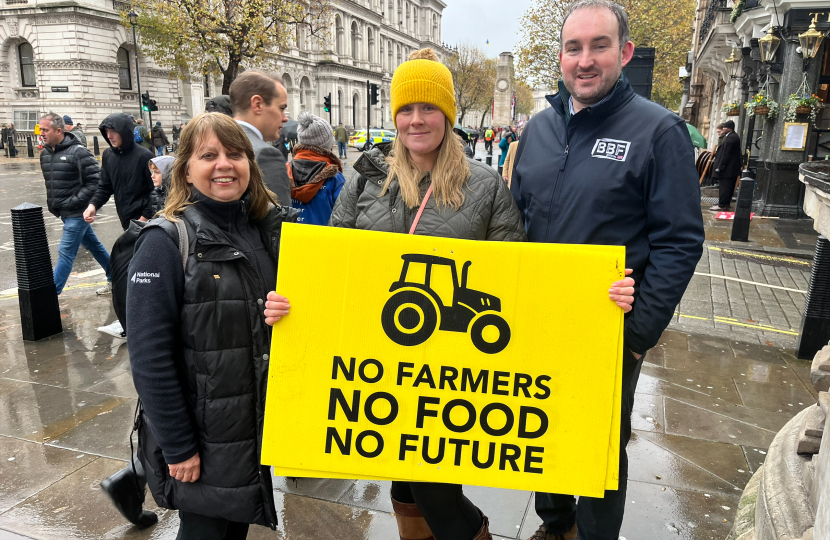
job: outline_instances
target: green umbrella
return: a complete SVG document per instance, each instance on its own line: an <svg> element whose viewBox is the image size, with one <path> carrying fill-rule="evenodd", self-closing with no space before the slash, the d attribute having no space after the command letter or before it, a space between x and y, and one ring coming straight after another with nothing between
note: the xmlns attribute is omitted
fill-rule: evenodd
<svg viewBox="0 0 830 540"><path fill-rule="evenodd" d="M688 123L685 124L687 128L694 146L703 149L707 149L707 144L706 140L694 126Z"/></svg>

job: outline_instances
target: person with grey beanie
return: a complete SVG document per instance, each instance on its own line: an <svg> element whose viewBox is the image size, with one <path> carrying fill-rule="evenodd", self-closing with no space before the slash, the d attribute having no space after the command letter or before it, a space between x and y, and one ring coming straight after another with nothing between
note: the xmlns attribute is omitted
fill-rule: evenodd
<svg viewBox="0 0 830 540"><path fill-rule="evenodd" d="M331 128L327 122L306 110L299 114L297 127L298 143L294 148L294 159L287 164L288 175L291 182L291 190L292 206L300 211L297 222L319 225L326 225L331 215L332 210L345 182L341 160L330 151L335 142Z"/></svg>

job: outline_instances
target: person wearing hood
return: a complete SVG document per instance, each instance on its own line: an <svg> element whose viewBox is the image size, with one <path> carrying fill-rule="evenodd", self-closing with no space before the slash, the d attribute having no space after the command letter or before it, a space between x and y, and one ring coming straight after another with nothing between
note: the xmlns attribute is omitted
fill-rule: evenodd
<svg viewBox="0 0 830 540"><path fill-rule="evenodd" d="M219 95L208 100L204 111L210 113L218 112L232 117L233 115L230 102L230 97L227 95Z"/></svg>
<svg viewBox="0 0 830 540"><path fill-rule="evenodd" d="M40 163L46 185L48 210L63 222L63 232L58 249L58 259L54 272L54 278L57 294L60 295L72 269L79 248L82 244L94 257L105 271L109 283L111 279L110 256L95 234L90 225L83 220L82 213L95 192L100 176L100 168L92 153L81 144L73 133L65 131L63 120L59 115L51 113L42 117L39 122L44 143L44 148L40 155Z"/></svg>
<svg viewBox="0 0 830 540"><path fill-rule="evenodd" d="M93 223L97 212L114 194L116 210L123 229L126 230L131 220L136 219L145 221L153 216L150 205L150 194L154 187L150 173L149 164L152 155L149 151L135 143L132 134L132 122L125 113L115 113L110 115L100 124L99 129L110 147L102 153L102 174L97 190L83 216L88 223Z"/></svg>
<svg viewBox="0 0 830 540"><path fill-rule="evenodd" d="M307 111L302 111L298 117L298 143L294 149L294 159L287 163L288 176L291 180L291 190L292 206L299 210L298 222L319 225L327 225L335 203L345 182L345 178L342 173L342 163L330 150L335 142L330 126L322 119Z"/></svg>
<svg viewBox="0 0 830 540"><path fill-rule="evenodd" d="M149 166L154 187L151 193L151 209L154 215L162 211L164 207L171 179L172 168L175 158L171 156L162 156L151 159Z"/></svg>
<svg viewBox="0 0 830 540"><path fill-rule="evenodd" d="M164 149L169 143L160 121L157 121L152 129L152 141L157 153L157 156L164 156Z"/></svg>

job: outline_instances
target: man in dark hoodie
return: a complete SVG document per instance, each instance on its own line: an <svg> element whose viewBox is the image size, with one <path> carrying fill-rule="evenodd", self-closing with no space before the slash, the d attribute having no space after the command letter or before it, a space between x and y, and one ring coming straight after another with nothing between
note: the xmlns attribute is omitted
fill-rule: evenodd
<svg viewBox="0 0 830 540"><path fill-rule="evenodd" d="M71 271L79 248L82 244L91 253L105 271L108 283L111 281L110 255L98 239L91 227L83 218L83 211L96 190L100 175L100 167L91 152L71 133L66 131L63 118L56 114L50 113L42 117L39 123L44 144L44 148L40 156L40 162L47 190L47 205L50 212L63 221L63 232L58 249L58 259L54 272L57 295L61 293Z"/></svg>
<svg viewBox="0 0 830 540"><path fill-rule="evenodd" d="M131 220L136 219L145 221L152 217L150 205L150 194L154 187L148 163L153 156L152 152L134 143L132 122L125 113L113 113L100 124L99 128L110 147L103 152L101 181L84 214L85 221L93 223L98 209L102 206L114 195L116 210L123 229L126 230Z"/></svg>

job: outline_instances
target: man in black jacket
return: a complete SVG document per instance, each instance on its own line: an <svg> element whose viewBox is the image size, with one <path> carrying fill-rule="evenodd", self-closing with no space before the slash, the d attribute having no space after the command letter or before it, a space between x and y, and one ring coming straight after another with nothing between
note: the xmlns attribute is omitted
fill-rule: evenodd
<svg viewBox="0 0 830 540"><path fill-rule="evenodd" d="M634 304L625 317L618 490L607 490L602 498L580 497L578 506L571 495L536 493L536 512L544 521L533 540L594 540L617 540L623 519L628 467L625 449L631 434L631 412L643 355L656 344L671 319L700 258L704 238L699 189L692 144L684 120L662 107L634 94L621 69L633 56L633 44L629 40L627 12L620 6L608 0L580 0L569 7L560 35L562 76L558 94L546 97L552 106L531 118L518 144L511 188L524 219L529 241L574 244L617 245L626 247L626 265L636 282Z"/></svg>
<svg viewBox="0 0 830 540"><path fill-rule="evenodd" d="M39 123L44 144L40 157L40 163L46 185L48 210L63 221L63 232L58 249L58 259L54 272L54 277L57 293L61 293L71 271L79 248L83 244L105 271L108 283L111 279L109 254L97 237L89 224L83 218L83 212L95 192L100 176L100 167L91 152L70 132L66 132L63 118L56 114L50 113L41 118Z"/></svg>
<svg viewBox="0 0 830 540"><path fill-rule="evenodd" d="M712 179L717 181L719 186L719 203L713 206L709 210L722 211L729 208L738 178L741 172L742 158L739 136L734 132L735 124L731 120L724 123L721 130L723 134L722 139L717 149L713 165Z"/></svg>
<svg viewBox="0 0 830 540"><path fill-rule="evenodd" d="M145 221L152 217L150 194L154 188L148 162L153 157L151 152L134 142L132 120L124 113L113 113L101 123L99 128L110 147L103 152L101 181L84 214L85 221L92 223L98 210L114 195L116 210L123 229L126 230L131 220L135 219Z"/></svg>

